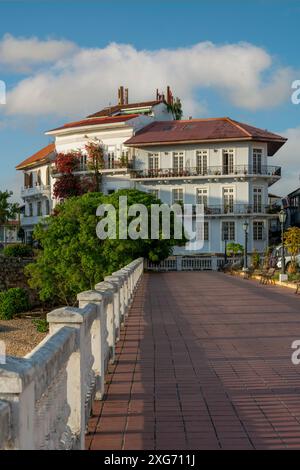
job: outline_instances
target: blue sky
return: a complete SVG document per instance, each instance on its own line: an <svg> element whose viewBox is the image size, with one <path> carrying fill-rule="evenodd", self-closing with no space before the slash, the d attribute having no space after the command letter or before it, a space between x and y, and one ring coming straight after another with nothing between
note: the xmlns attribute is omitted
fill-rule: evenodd
<svg viewBox="0 0 300 470"><path fill-rule="evenodd" d="M8 93L6 106L0 106L0 189L10 188L16 191L19 183L13 166L50 141L42 132L66 121L97 110L115 100L117 83L128 85L131 99L152 98L156 87L161 88L168 82L182 99L186 114L194 117L226 115L289 136L289 143L271 163L285 165L283 181L275 187L284 194L298 185L300 129L300 107L292 104L290 98L291 80L300 79L299 31L300 3L296 1L257 0L181 1L171 0L84 1L64 0L0 1L0 78L6 82Z"/></svg>

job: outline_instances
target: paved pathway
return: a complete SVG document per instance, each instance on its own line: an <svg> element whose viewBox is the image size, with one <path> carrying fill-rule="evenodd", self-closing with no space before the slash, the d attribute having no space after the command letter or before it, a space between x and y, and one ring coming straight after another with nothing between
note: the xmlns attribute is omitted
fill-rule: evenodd
<svg viewBox="0 0 300 470"><path fill-rule="evenodd" d="M107 394L105 400L94 404L94 414L89 423L90 433L87 437L87 448L94 449L230 449L257 449L300 448L300 366L294 366L291 361L291 342L300 338L300 296L296 297L291 290L277 287L261 286L255 281L249 281L214 272L181 272L183 273L145 274L134 301L126 327L118 344L116 365L110 367L107 377Z"/></svg>

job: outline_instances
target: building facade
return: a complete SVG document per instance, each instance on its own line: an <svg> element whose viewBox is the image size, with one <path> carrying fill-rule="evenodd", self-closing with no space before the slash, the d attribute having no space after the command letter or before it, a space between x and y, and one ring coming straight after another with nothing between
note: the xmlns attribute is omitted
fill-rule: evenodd
<svg viewBox="0 0 300 470"><path fill-rule="evenodd" d="M31 231L35 221L26 217L38 217L47 200L46 214L51 212L56 202L53 197L53 185L60 176L55 170L53 152L62 153L81 150L83 159L77 173L84 175L88 173L85 156L85 146L89 141L100 140L105 149L105 166L102 170L102 191L107 194L123 188L134 188L154 194L164 203L170 204L180 201L186 204L203 204L205 209L204 246L199 252L188 253L184 248L175 249L175 254L216 254L224 252L225 243L232 241L244 245L245 236L242 224L247 220L249 228L249 251L263 252L268 243L270 221L278 211L278 207L269 201L268 188L281 178L281 168L273 164L273 157L287 139L280 136L227 118L201 119L191 119L187 121L175 121L171 112L169 103L159 96L156 101L130 104L125 102L102 110L80 121L68 123L61 127L47 132L55 141L53 147L43 150L44 159L29 163L28 159L16 168L33 174L28 187L28 181L22 193L27 209L22 225L27 232ZM48 168L53 166L49 176Z"/></svg>
<svg viewBox="0 0 300 470"><path fill-rule="evenodd" d="M51 213L54 207L53 188L54 181L51 175L51 167L52 163L55 159L55 144L50 144L22 162L16 168L23 173L23 185L21 189L21 196L24 202L24 210L21 216L21 225L25 233L25 241L29 244L32 240L32 236L34 228L38 223L46 219Z"/></svg>

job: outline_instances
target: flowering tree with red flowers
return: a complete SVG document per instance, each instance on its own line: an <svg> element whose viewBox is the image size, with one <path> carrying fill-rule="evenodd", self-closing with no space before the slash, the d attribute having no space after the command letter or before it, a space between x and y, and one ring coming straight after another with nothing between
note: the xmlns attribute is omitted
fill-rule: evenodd
<svg viewBox="0 0 300 470"><path fill-rule="evenodd" d="M57 199L62 200L72 196L77 196L82 194L82 191L79 176L74 175L74 171L79 168L80 162L80 152L69 152L67 153L58 153L56 158L55 165L55 171L61 175L56 181L54 185L54 197Z"/></svg>

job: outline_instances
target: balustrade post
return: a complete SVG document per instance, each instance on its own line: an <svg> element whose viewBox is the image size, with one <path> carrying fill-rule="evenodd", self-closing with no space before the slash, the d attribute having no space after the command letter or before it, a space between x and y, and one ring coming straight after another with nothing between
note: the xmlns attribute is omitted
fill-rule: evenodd
<svg viewBox="0 0 300 470"><path fill-rule="evenodd" d="M85 446L86 414L85 416L85 385L85 368L86 364L85 357L85 339L84 316L82 309L68 307L64 307L48 313L47 318L49 325L50 335L65 326L74 328L77 331L75 351L70 356L67 366L67 400L70 411L68 422L72 435L78 437L74 447L75 449L84 450Z"/></svg>
<svg viewBox="0 0 300 470"><path fill-rule="evenodd" d="M109 349L109 361L114 364L115 358L115 347L116 335L115 331L114 310L114 290L108 287L106 283L102 282L95 285L95 290L101 294L105 298L104 307L106 311L106 317L107 337L107 341Z"/></svg>
<svg viewBox="0 0 300 470"><path fill-rule="evenodd" d="M33 372L33 366L29 361L23 358L14 358L8 357L6 364L1 365L0 370L0 399L9 403L11 408L11 433L10 440L11 448L17 450L35 450L34 430L35 412L35 394L34 381L32 380Z"/></svg>
<svg viewBox="0 0 300 470"><path fill-rule="evenodd" d="M104 305L105 301L102 294L94 290L81 292L76 296L79 303L79 308L83 308L89 304L95 304L97 308L97 316L93 323L91 330L91 351L94 359L93 368L95 375L96 382L95 398L97 400L102 400L104 394L106 363L105 358L106 354L106 350L108 350L108 344L106 347L107 338L108 334L107 329L106 314Z"/></svg>

